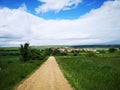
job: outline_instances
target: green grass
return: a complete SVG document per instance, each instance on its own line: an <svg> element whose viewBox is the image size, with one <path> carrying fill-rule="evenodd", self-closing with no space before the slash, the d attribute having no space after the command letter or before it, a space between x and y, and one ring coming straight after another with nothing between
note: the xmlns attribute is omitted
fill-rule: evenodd
<svg viewBox="0 0 120 90"><path fill-rule="evenodd" d="M65 76L73 87L76 89L74 90L120 90L120 56L112 57L91 57L69 56L63 56L65 57L59 56L61 57L56 57L58 63Z"/></svg>
<svg viewBox="0 0 120 90"><path fill-rule="evenodd" d="M18 47L0 47L0 50L18 50L20 48Z"/></svg>
<svg viewBox="0 0 120 90"><path fill-rule="evenodd" d="M3 56L15 56L20 55L19 48L17 47L0 47L0 57Z"/></svg>
<svg viewBox="0 0 120 90"><path fill-rule="evenodd" d="M32 46L30 47L36 49L40 49L53 48L63 48L68 47L70 46L58 45L49 45L45 46Z"/></svg>
<svg viewBox="0 0 120 90"><path fill-rule="evenodd" d="M19 60L19 56L0 56L0 90L13 90L15 86L21 82L23 80L41 65L45 60L33 60L26 62L22 62Z"/></svg>

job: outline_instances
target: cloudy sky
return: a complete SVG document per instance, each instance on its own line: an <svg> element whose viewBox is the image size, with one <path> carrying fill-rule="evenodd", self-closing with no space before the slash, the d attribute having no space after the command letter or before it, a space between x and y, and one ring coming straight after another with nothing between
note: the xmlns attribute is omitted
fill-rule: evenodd
<svg viewBox="0 0 120 90"><path fill-rule="evenodd" d="M5 46L19 46L21 43L30 42L31 45L77 45L104 44L120 44L120 0L0 0L0 47Z"/></svg>

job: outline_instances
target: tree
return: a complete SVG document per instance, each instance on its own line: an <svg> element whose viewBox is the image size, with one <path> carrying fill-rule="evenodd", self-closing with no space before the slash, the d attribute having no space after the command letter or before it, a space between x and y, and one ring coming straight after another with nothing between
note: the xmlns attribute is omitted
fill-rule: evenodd
<svg viewBox="0 0 120 90"><path fill-rule="evenodd" d="M32 57L33 60L37 60L35 59L40 60L41 60L45 59L46 55L42 52L39 50L35 49L31 49Z"/></svg>
<svg viewBox="0 0 120 90"><path fill-rule="evenodd" d="M23 46L21 43L20 52L21 56L21 60L25 62L26 61L30 60L31 56L32 56L31 53L29 45L29 43L25 43Z"/></svg>
<svg viewBox="0 0 120 90"><path fill-rule="evenodd" d="M23 61L24 61L24 47L21 43L20 48L20 56L21 54L20 60Z"/></svg>
<svg viewBox="0 0 120 90"><path fill-rule="evenodd" d="M109 48L108 52L109 51L111 53L115 52L116 51L118 50L115 48Z"/></svg>

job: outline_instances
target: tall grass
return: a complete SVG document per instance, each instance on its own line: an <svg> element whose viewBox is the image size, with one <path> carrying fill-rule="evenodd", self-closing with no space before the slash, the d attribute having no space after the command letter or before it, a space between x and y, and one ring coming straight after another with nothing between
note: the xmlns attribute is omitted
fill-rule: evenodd
<svg viewBox="0 0 120 90"><path fill-rule="evenodd" d="M31 73L41 65L44 61L45 60L34 60L26 62L20 62L19 57L20 56L1 56L0 59L0 90L13 90L15 85L17 85L20 81L24 79Z"/></svg>
<svg viewBox="0 0 120 90"><path fill-rule="evenodd" d="M69 81L71 84L75 89L76 90L120 90L120 56L114 57L91 57L69 56L65 56L63 57L56 57L58 63L65 76Z"/></svg>

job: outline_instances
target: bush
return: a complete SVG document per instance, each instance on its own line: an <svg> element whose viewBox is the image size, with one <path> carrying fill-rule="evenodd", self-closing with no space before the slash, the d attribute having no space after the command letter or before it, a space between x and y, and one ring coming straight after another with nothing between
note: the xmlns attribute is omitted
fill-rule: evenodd
<svg viewBox="0 0 120 90"><path fill-rule="evenodd" d="M77 56L78 54L79 53L75 52L74 51L73 56Z"/></svg>
<svg viewBox="0 0 120 90"><path fill-rule="evenodd" d="M87 56L88 55L90 57L96 56L97 55L93 52L88 52Z"/></svg>
<svg viewBox="0 0 120 90"><path fill-rule="evenodd" d="M118 50L115 48L109 48L108 52L109 51L111 53L115 52L116 51Z"/></svg>

